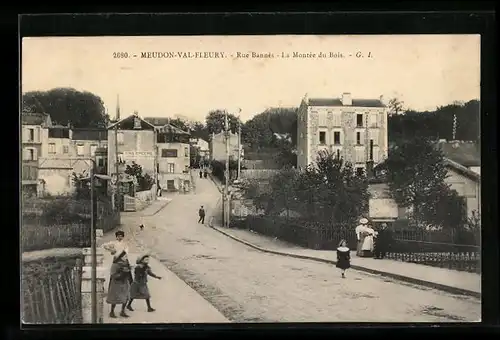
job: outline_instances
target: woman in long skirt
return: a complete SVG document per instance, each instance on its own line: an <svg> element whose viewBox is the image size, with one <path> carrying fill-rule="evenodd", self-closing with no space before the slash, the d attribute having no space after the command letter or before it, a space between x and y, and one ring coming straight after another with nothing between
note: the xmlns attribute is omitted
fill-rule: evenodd
<svg viewBox="0 0 500 340"><path fill-rule="evenodd" d="M127 306L127 310L133 311L132 305L133 299L141 299L146 300L147 308L147 312L153 312L156 310L151 307L150 299L151 297L148 287L147 282L147 277L150 276L157 279L161 279L161 277L154 274L151 269L149 265L149 255L143 255L137 259L135 268L134 273L134 281L130 288L130 299Z"/></svg>
<svg viewBox="0 0 500 340"><path fill-rule="evenodd" d="M113 263L111 267L110 278L106 302L111 305L111 310L109 316L116 319L115 308L117 304L121 304L121 309L120 316L125 317L129 316L125 313L125 309L128 299L129 301L130 282L129 280L131 275L130 268L127 258L126 252L123 250L118 254L114 251L111 252L114 253Z"/></svg>
<svg viewBox="0 0 500 340"><path fill-rule="evenodd" d="M341 240L337 249L337 260L336 267L342 270L341 271L342 278L345 278L345 272L349 267L350 269L350 250L347 246L347 243L345 239Z"/></svg>

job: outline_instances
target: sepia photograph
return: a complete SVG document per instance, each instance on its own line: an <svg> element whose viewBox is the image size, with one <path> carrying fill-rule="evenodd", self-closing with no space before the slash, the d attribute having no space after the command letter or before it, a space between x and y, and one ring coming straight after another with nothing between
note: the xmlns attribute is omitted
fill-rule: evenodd
<svg viewBox="0 0 500 340"><path fill-rule="evenodd" d="M24 324L109 324L361 322L461 323L481 321L481 278L480 35L300 35L25 37L21 42L20 112L21 264L20 320Z"/></svg>

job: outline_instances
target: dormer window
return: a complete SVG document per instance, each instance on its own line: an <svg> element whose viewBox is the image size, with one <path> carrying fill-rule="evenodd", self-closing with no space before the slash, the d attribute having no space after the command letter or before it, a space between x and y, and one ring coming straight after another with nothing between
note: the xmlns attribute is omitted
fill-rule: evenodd
<svg viewBox="0 0 500 340"><path fill-rule="evenodd" d="M141 129L142 125L141 127L141 122L140 118L136 117L134 117L134 129Z"/></svg>

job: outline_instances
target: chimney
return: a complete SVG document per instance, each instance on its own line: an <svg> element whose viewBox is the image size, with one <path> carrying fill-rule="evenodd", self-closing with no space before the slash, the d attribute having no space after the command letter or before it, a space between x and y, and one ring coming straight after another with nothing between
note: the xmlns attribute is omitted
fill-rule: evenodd
<svg viewBox="0 0 500 340"><path fill-rule="evenodd" d="M342 94L342 105L347 106L351 106L352 104L352 98L350 93L346 92Z"/></svg>

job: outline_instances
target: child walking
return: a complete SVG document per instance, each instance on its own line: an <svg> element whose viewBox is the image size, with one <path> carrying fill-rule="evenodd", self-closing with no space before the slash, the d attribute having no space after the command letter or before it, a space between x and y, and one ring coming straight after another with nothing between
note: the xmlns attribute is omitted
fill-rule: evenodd
<svg viewBox="0 0 500 340"><path fill-rule="evenodd" d="M350 269L350 250L347 246L347 243L345 239L341 240L337 249L337 262L336 267L342 270L341 271L342 278L345 278L345 272L349 267Z"/></svg>
<svg viewBox="0 0 500 340"><path fill-rule="evenodd" d="M161 279L161 277L154 274L151 270L149 264L149 255L143 255L137 259L136 264L134 271L134 280L130 288L130 299L127 305L127 310L133 311L132 305L133 299L141 299L146 300L147 308L147 312L153 312L156 310L151 307L150 298L151 298L147 283L147 279L148 275L152 277L157 279Z"/></svg>

